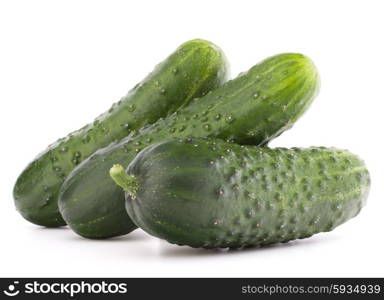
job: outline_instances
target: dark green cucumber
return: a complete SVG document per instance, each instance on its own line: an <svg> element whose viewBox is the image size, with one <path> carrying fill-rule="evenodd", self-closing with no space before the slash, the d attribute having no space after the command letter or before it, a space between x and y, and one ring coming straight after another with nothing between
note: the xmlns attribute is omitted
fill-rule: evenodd
<svg viewBox="0 0 384 300"><path fill-rule="evenodd" d="M98 149L106 146L129 135L133 131L154 122L190 102L193 98L198 97L219 86L227 79L227 62L221 50L212 43L202 40L193 40L185 43L159 65L140 83L133 88L129 93L93 122L50 145L47 149L28 165L19 177L14 188L14 198L17 209L24 218L36 224L51 227L66 225L60 214L57 203L59 190L64 180L74 167Z"/></svg>
<svg viewBox="0 0 384 300"><path fill-rule="evenodd" d="M114 166L111 170L111 176L127 191L126 206L129 215L135 224L150 234L176 244L208 248L233 248L285 242L300 238L305 238L317 233L331 230L358 214L364 204L368 194L370 181L368 172L363 162L356 156L345 150L321 147L287 149L283 148L272 149L250 146L242 146L217 140L187 139L169 141L153 145L140 152L128 167L127 174L121 166Z"/></svg>
<svg viewBox="0 0 384 300"><path fill-rule="evenodd" d="M116 163L122 164L125 168L140 150L151 144L174 137L201 137L208 136L234 141L241 144L248 143L259 145L265 144L272 138L291 126L295 120L299 118L311 103L318 89L318 74L311 60L300 54L280 54L265 60L237 78L224 84L221 88L216 89L165 119L161 120L114 145L98 151L74 170L66 180L60 192L59 207L63 217L72 229L81 236L92 238L103 238L127 233L137 227L132 223L127 227L127 216L124 206L124 194L110 179L108 173L111 166Z"/></svg>

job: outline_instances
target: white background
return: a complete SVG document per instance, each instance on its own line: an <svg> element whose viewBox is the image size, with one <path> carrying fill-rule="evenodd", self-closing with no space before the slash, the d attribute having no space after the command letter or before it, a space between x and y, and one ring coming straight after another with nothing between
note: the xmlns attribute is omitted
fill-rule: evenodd
<svg viewBox="0 0 384 300"><path fill-rule="evenodd" d="M382 1L189 1L0 1L0 126L1 130L0 181L0 276L283 276L384 276L383 192L384 176L383 128L384 116L384 51L383 36L384 22ZM91 121L121 97L181 43L196 37L211 40L223 49L231 63L233 77L268 56L283 52L302 52L313 59L322 76L322 88L320 94L304 117L290 130L274 141L270 146L332 146L349 149L365 159L372 176L372 190L367 205L358 216L330 233L319 234L309 239L261 249L229 251L208 251L170 245L138 230L124 237L100 241L86 240L75 235L68 228L46 229L29 224L14 209L12 191L15 180L27 163L48 144Z"/></svg>

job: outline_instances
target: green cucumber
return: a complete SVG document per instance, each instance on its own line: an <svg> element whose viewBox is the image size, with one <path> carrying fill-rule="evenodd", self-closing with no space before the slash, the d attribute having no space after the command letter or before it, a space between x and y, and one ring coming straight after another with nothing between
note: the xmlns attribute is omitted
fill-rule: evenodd
<svg viewBox="0 0 384 300"><path fill-rule="evenodd" d="M186 139L168 141L150 146L139 153L129 166L126 174L122 166L114 166L110 172L115 181L126 190L126 207L129 215L136 225L152 235L176 244L208 248L234 248L250 246L260 246L309 237L313 234L331 230L358 214L364 204L368 194L370 182L369 174L363 162L356 156L347 151L333 148L315 147L304 149L266 148L250 146L243 146L218 140Z"/></svg>
<svg viewBox="0 0 384 300"><path fill-rule="evenodd" d="M247 143L262 145L291 126L309 106L317 92L319 81L317 72L311 60L300 54L281 54L266 59L235 79L226 83L221 87L194 101L188 106L136 133L116 144L98 151L75 169L66 180L61 189L59 199L59 207L63 217L70 227L81 236L89 238L104 238L128 233L137 227L133 223L127 225L128 218L124 206L124 192L112 182L108 174L110 167L117 162L126 167L143 147L174 137L214 137L232 141L242 144Z"/></svg>
<svg viewBox="0 0 384 300"><path fill-rule="evenodd" d="M142 82L138 84L124 97L112 106L110 110L100 116L91 124L87 125L52 144L42 153L28 165L18 178L14 188L14 196L16 208L24 218L33 223L49 227L66 225L58 210L58 194L63 181L78 164L100 148L108 146L112 142L122 139L141 127L152 123L187 104L194 98L201 96L225 82L227 78L227 63L223 53L218 47L208 41L198 40L187 41L153 70Z"/></svg>

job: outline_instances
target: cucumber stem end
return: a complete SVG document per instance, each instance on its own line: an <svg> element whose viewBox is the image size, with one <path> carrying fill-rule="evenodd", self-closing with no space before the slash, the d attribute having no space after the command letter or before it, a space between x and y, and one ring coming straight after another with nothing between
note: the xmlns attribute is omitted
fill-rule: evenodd
<svg viewBox="0 0 384 300"><path fill-rule="evenodd" d="M138 188L138 183L137 179L133 176L127 174L122 166L118 164L114 164L116 165L113 165L109 172L111 177L115 183L129 193L133 199L135 199Z"/></svg>

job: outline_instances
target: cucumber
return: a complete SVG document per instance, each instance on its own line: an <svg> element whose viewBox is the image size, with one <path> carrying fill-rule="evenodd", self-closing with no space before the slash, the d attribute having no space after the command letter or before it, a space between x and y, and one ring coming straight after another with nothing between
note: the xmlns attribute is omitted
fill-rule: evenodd
<svg viewBox="0 0 384 300"><path fill-rule="evenodd" d="M358 214L364 204L368 194L370 182L369 174L363 162L356 156L345 150L321 147L287 149L283 148L272 149L250 146L243 146L218 140L186 139L162 142L148 147L139 153L129 166L126 173L120 165L112 167L110 174L115 181L126 190L126 207L129 215L135 224L150 234L175 244L209 248L234 248L252 246L260 246L309 237L313 234L331 230Z"/></svg>
<svg viewBox="0 0 384 300"><path fill-rule="evenodd" d="M290 126L307 109L317 92L319 82L317 72L311 60L300 54L280 54L265 60L237 78L224 84L221 88L214 90L168 117L140 130L116 144L98 151L80 165L68 176L61 189L59 199L59 207L63 217L70 227L79 235L89 238L105 238L127 233L136 228L134 224L127 225L127 214L124 207L124 192L112 182L108 174L110 167L117 162L126 167L143 147L174 137L214 137L241 143L249 143L261 146Z"/></svg>
<svg viewBox="0 0 384 300"><path fill-rule="evenodd" d="M14 188L14 197L16 207L23 217L34 224L52 227L66 225L58 210L58 194L63 181L76 166L98 149L106 146L113 142L121 139L143 126L154 122L190 102L193 98L198 97L219 86L227 79L227 62L222 51L215 45L207 41L198 39L186 42L154 69L142 82L138 84L123 98L93 122L59 140L51 145L28 165L18 178Z"/></svg>

